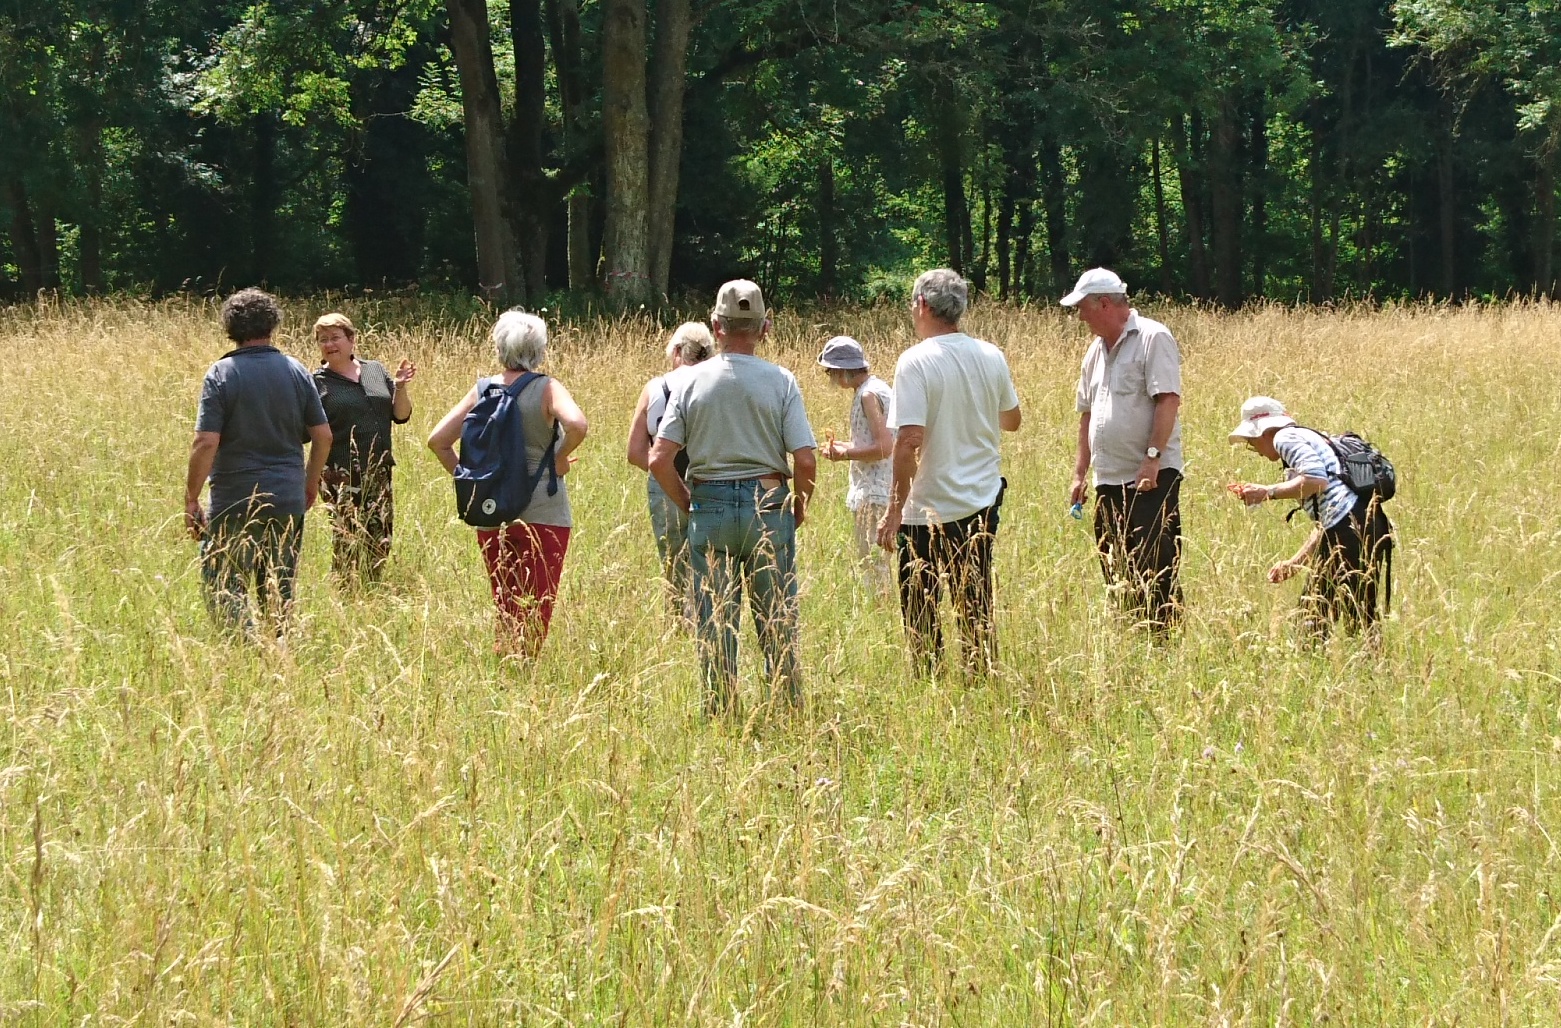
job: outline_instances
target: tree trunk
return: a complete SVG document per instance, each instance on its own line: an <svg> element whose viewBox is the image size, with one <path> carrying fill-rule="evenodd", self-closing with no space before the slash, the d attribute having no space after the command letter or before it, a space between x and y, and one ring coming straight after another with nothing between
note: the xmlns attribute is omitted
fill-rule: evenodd
<svg viewBox="0 0 1561 1028"><path fill-rule="evenodd" d="M1556 229L1555 168L1558 145L1560 141L1554 132L1543 144L1537 156L1536 193L1536 212L1534 234L1535 295L1548 298L1555 292L1553 267L1554 243Z"/></svg>
<svg viewBox="0 0 1561 1028"><path fill-rule="evenodd" d="M1202 131L1201 116L1194 112L1186 122L1177 126L1173 139L1178 176L1189 246L1189 260L1193 281L1193 295L1199 299L1208 299L1210 295L1210 281L1206 250L1202 202L1203 182L1198 166L1197 144Z"/></svg>
<svg viewBox="0 0 1561 1028"><path fill-rule="evenodd" d="M86 196L86 206L80 218L79 254L79 273L84 291L95 294L103 291L105 284L102 263L103 233L103 158L101 125L94 121L83 126L81 138L81 163Z"/></svg>
<svg viewBox="0 0 1561 1028"><path fill-rule="evenodd" d="M1017 226L1017 239L1014 270L1015 284L1015 292L1021 299L1034 295L1035 291L1031 263L1032 239L1035 221L1034 202L1028 199L1021 202L1019 206Z"/></svg>
<svg viewBox="0 0 1561 1028"><path fill-rule="evenodd" d="M515 65L515 115L508 134L510 181L509 208L513 212L517 254L527 296L539 300L547 294L546 267L548 228L556 195L544 171L544 135L546 127L546 55L540 0L510 0L511 34Z"/></svg>
<svg viewBox="0 0 1561 1028"><path fill-rule="evenodd" d="M263 112L255 116L254 125L252 186L250 198L250 221L252 256L251 280L258 283L265 283L271 274L275 247L275 222L280 190L276 169L277 127L275 114Z"/></svg>
<svg viewBox="0 0 1561 1028"><path fill-rule="evenodd" d="M1253 294L1260 298L1266 295L1267 215L1266 197L1269 153L1266 110L1262 95L1258 95L1250 123L1251 210L1251 227Z"/></svg>
<svg viewBox="0 0 1561 1028"><path fill-rule="evenodd" d="M823 298L832 298L838 290L838 242L836 226L836 201L833 157L826 153L820 160L818 175L819 179L818 206L819 230L819 257L820 265L818 289Z"/></svg>
<svg viewBox="0 0 1561 1028"><path fill-rule="evenodd" d="M683 120L688 44L692 23L690 0L658 0L656 11L656 32L650 76L650 152L648 233L650 241L652 282L657 296L666 296L670 283L670 266L674 239L683 139Z"/></svg>
<svg viewBox="0 0 1561 1028"><path fill-rule="evenodd" d="M1051 288L1060 294L1070 287L1073 275L1068 234L1066 201L1067 187L1066 174L1062 162L1061 148L1050 131L1042 133L1041 142L1042 200L1044 208L1048 251L1050 259Z"/></svg>
<svg viewBox="0 0 1561 1028"><path fill-rule="evenodd" d="M525 291L505 202L507 179L502 143L504 132L496 73L494 67L486 0L445 0L450 17L451 47L461 83L466 147L468 187L472 205L478 265L479 288L484 296L501 307L525 301Z"/></svg>
<svg viewBox="0 0 1561 1028"><path fill-rule="evenodd" d="M13 178L7 185L8 198L11 209L10 237L23 290L30 296L35 296L44 287L43 270L37 234L33 221L30 202L24 182Z"/></svg>
<svg viewBox="0 0 1561 1028"><path fill-rule="evenodd" d="M1437 155L1438 217L1440 241L1441 290L1444 296L1451 299L1459 299L1459 287L1457 271L1457 257L1456 204L1453 155L1454 139L1451 126L1444 114Z"/></svg>
<svg viewBox="0 0 1561 1028"><path fill-rule="evenodd" d="M1314 126L1312 133L1310 168L1310 219L1311 269L1309 291L1310 302L1314 304L1325 303L1329 297L1324 287L1323 184L1321 132Z"/></svg>
<svg viewBox="0 0 1561 1028"><path fill-rule="evenodd" d="M587 133L585 82L581 64L580 19L578 0L548 0L547 9L552 50L563 115L565 150L571 153L583 147ZM571 291L580 292L592 289L595 285L594 254L591 243L593 223L590 192L584 185L570 189L567 200L567 220L568 286Z"/></svg>
<svg viewBox="0 0 1561 1028"><path fill-rule="evenodd" d="M1160 279L1160 288L1163 295L1170 296L1173 291L1173 281L1170 263L1169 236L1161 161L1161 141L1157 138L1152 142L1152 173L1156 215L1156 222Z"/></svg>
<svg viewBox="0 0 1561 1028"><path fill-rule="evenodd" d="M943 190L944 228L949 268L964 275L967 255L964 249L966 205L961 149L961 126L953 95L953 84L946 78L939 78L935 86L934 95L937 112L937 143Z"/></svg>
<svg viewBox="0 0 1561 1028"><path fill-rule="evenodd" d="M651 278L648 223L648 151L649 121L646 104L645 7L643 0L604 0L602 42L603 79L603 121L606 156L606 222L604 248L607 267L605 283L607 296L614 309L626 312L654 301L654 284Z"/></svg>
<svg viewBox="0 0 1561 1028"><path fill-rule="evenodd" d="M997 254L999 289L999 298L1005 301L1010 299L1013 281L1011 273L1011 232L1016 204L1013 180L1015 173L1013 169L1009 169L999 203L997 223Z"/></svg>
<svg viewBox="0 0 1561 1028"><path fill-rule="evenodd" d="M1221 103L1215 122L1212 142L1211 179L1213 244L1218 302L1228 309L1240 308L1243 298L1241 249L1242 203L1238 165L1239 131L1230 100L1226 98Z"/></svg>

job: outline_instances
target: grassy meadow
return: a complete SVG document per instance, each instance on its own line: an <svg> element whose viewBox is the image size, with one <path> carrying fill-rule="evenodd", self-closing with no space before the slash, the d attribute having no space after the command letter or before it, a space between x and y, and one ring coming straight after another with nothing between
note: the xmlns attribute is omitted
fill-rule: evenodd
<svg viewBox="0 0 1561 1028"><path fill-rule="evenodd" d="M963 1025L1561 1025L1561 505L1555 494L1561 451L1561 310L1545 306L1326 312L1165 310L1185 357L1185 629L1157 648L1110 614L1085 525L1066 517L1082 328L1056 311L978 307L967 326L1007 349L1024 407L1024 430L1004 441L1009 490L996 556L1002 674L981 687L908 678L900 662L898 608L863 595L850 573L844 466L826 463L799 549L807 710L712 724L701 716L694 646L663 615L640 475L623 461L624 433L639 386L659 369L662 332L630 321L557 325L547 368L569 385L593 424L569 482L577 519L553 633L536 663L496 660L486 580L472 532L453 519L452 488L421 440L476 376L492 367L485 319L385 299L351 304L363 356L416 359L415 416L397 435L397 535L386 585L367 595L342 594L328 577L328 523L309 516L297 625L286 653L225 642L204 616L194 546L180 532L185 462L202 372L224 349L212 305L118 301L0 310L0 959L0 1025L786 1024ZM1263 571L1305 538L1280 503L1246 513L1223 492L1229 479L1276 481L1279 468L1225 444L1241 400L1254 391L1279 396L1307 423L1368 434L1400 467L1393 609L1379 653L1341 639L1320 650L1297 644L1291 616L1301 582L1269 586ZM903 310L783 312L768 354L799 373L816 431L845 431L847 400L811 363L833 331L856 334L885 373L912 337ZM315 302L291 305L281 344L311 365ZM745 619L743 645L751 701L758 653Z"/></svg>

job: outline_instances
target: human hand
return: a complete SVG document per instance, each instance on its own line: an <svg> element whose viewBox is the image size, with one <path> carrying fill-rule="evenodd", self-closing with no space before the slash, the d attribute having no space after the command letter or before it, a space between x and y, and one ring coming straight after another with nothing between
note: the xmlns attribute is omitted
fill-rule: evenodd
<svg viewBox="0 0 1561 1028"><path fill-rule="evenodd" d="M803 525L806 519L807 497L799 493L793 493L791 496L794 527L799 528Z"/></svg>
<svg viewBox="0 0 1561 1028"><path fill-rule="evenodd" d="M558 477L564 477L578 458L572 455L556 454L554 470Z"/></svg>
<svg viewBox="0 0 1561 1028"><path fill-rule="evenodd" d="M1087 489L1086 474L1076 474L1072 482L1070 492L1070 505L1082 504L1087 499Z"/></svg>
<svg viewBox="0 0 1561 1028"><path fill-rule="evenodd" d="M1268 580L1274 584L1282 583L1295 575L1301 569L1301 565L1292 560L1287 559L1277 563L1268 571Z"/></svg>
<svg viewBox="0 0 1561 1028"><path fill-rule="evenodd" d="M897 507L890 507L879 522L876 538L877 545L884 550L892 552L897 548L897 536L902 520L902 510Z"/></svg>
<svg viewBox="0 0 1561 1028"><path fill-rule="evenodd" d="M306 479L305 490L305 504L306 510L311 509L317 501L320 488L320 480L318 476L311 475Z"/></svg>
<svg viewBox="0 0 1561 1028"><path fill-rule="evenodd" d="M187 534L194 540L199 541L203 538L207 527L207 519L206 514L198 499L187 499L185 507L185 525Z"/></svg>
<svg viewBox="0 0 1561 1028"><path fill-rule="evenodd" d="M394 382L398 387L406 385L415 377L417 370L415 363L403 357L394 375Z"/></svg>
<svg viewBox="0 0 1561 1028"><path fill-rule="evenodd" d="M1149 491L1157 486L1160 462L1158 458L1145 458L1136 472L1134 488L1139 491Z"/></svg>
<svg viewBox="0 0 1561 1028"><path fill-rule="evenodd" d="M1266 501L1270 498L1267 487L1257 484L1232 482L1227 485L1227 491L1248 506L1254 506Z"/></svg>
<svg viewBox="0 0 1561 1028"><path fill-rule="evenodd" d="M826 444L823 451L826 459L833 461L843 460L847 459L848 447L845 443L830 439Z"/></svg>

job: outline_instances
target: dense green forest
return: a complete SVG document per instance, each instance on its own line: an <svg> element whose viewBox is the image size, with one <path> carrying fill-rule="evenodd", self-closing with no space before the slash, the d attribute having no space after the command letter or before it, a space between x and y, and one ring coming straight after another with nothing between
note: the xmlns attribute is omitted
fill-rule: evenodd
<svg viewBox="0 0 1561 1028"><path fill-rule="evenodd" d="M1285 301L1553 293L1557 150L1561 135L1561 0L1101 0L1085 4L1044 0L260 0L4 0L0 20L0 297L20 298L41 290L211 291L261 281L284 290L410 287L481 290L496 302L540 305L566 289L632 308L746 273L783 298L895 296L916 268L946 262L1002 298L1054 297L1085 265L1114 265L1136 288L1236 306L1260 296Z"/></svg>

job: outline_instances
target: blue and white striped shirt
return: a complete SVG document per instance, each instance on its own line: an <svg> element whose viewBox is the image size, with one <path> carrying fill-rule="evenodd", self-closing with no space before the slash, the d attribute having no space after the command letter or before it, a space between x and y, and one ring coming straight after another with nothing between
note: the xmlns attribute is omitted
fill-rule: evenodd
<svg viewBox="0 0 1561 1028"><path fill-rule="evenodd" d="M1273 442L1287 471L1287 478L1306 476L1327 480L1327 484L1322 491L1302 501L1301 505L1308 515L1324 529L1332 528L1350 514L1357 502L1357 494L1340 478L1342 469L1338 458L1329 442L1317 432L1297 426L1288 426L1275 433Z"/></svg>

